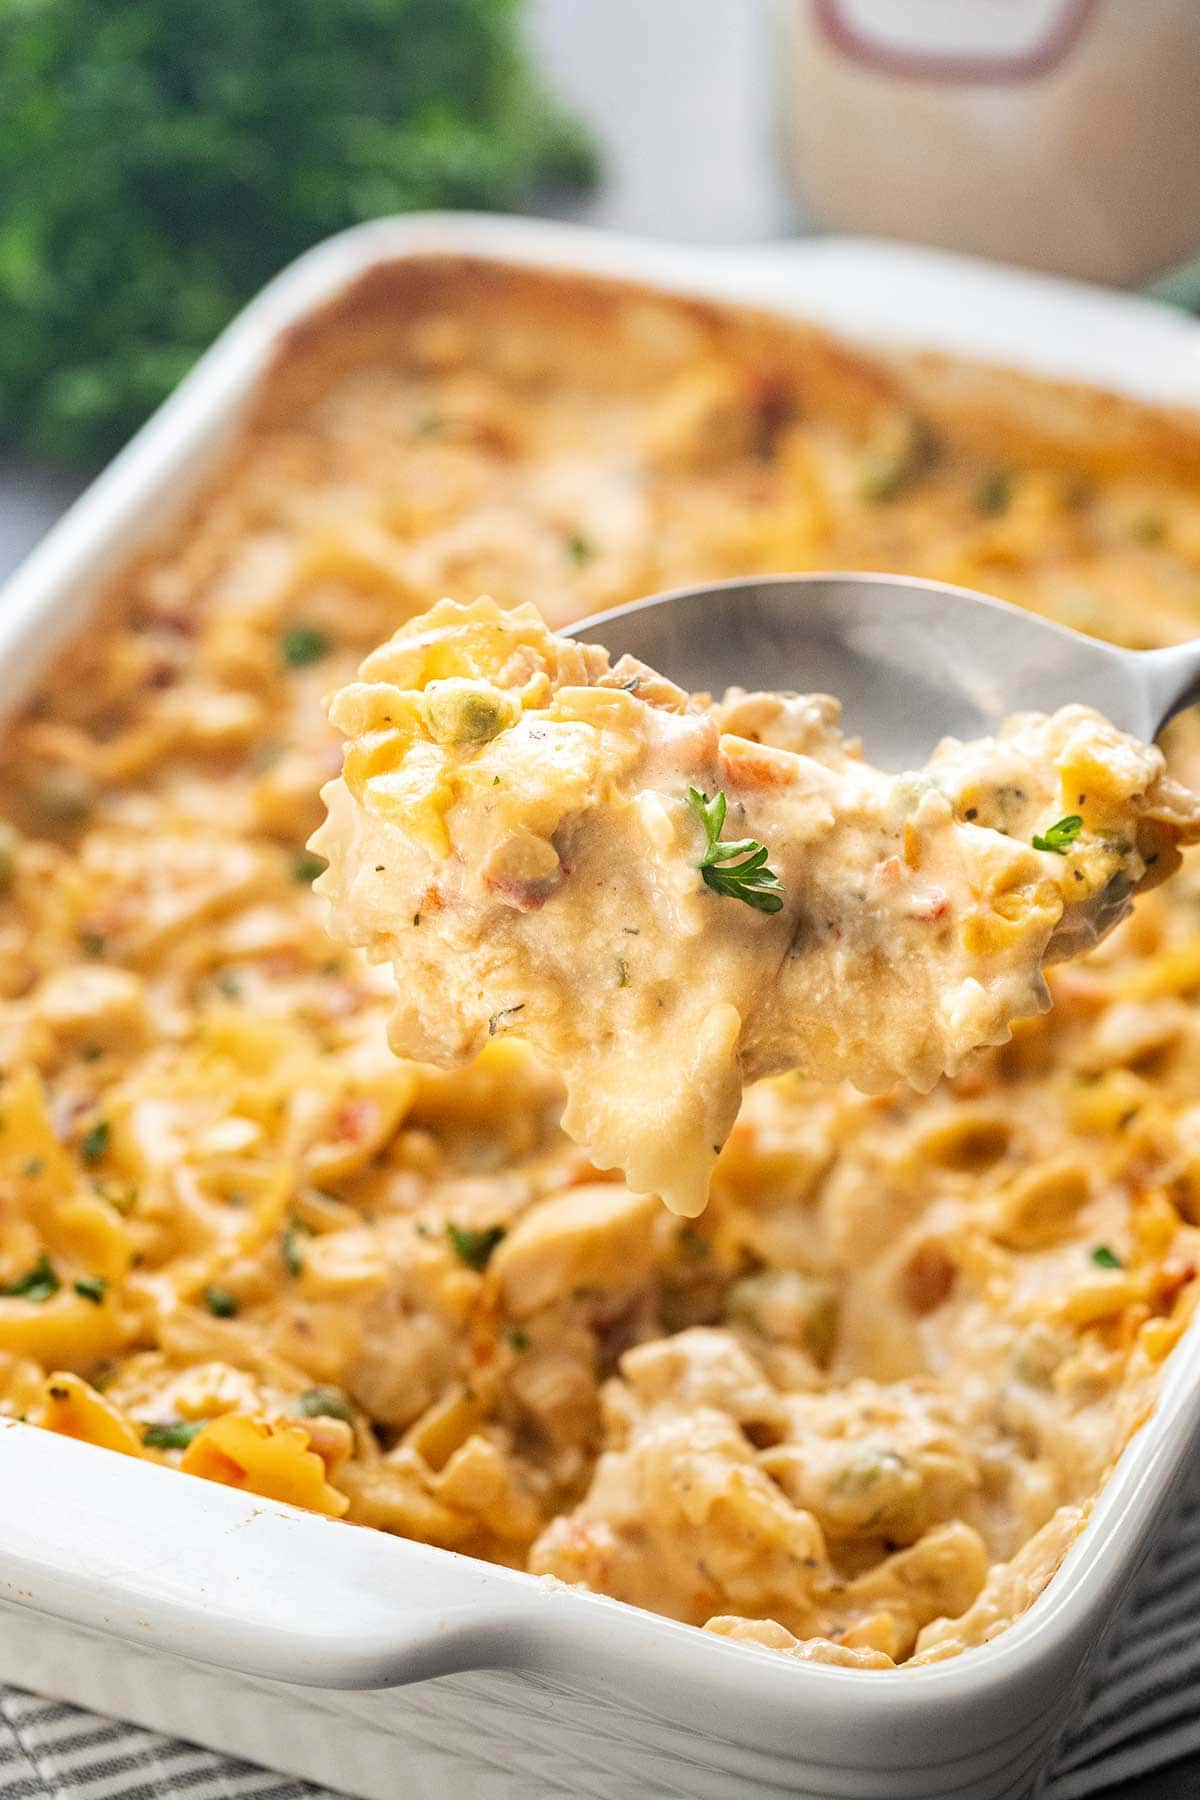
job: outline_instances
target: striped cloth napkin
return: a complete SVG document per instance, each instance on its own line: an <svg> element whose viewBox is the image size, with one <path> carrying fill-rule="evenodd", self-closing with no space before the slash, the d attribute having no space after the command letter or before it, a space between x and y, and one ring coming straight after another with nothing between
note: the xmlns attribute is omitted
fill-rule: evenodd
<svg viewBox="0 0 1200 1800"><path fill-rule="evenodd" d="M1093 1684L1087 1710L1064 1738L1038 1800L1081 1800L1200 1750L1200 1477L1196 1478L1172 1530L1143 1573L1127 1614ZM343 1800L325 1789L86 1712L69 1705L0 1686L0 1800L222 1800Z"/></svg>

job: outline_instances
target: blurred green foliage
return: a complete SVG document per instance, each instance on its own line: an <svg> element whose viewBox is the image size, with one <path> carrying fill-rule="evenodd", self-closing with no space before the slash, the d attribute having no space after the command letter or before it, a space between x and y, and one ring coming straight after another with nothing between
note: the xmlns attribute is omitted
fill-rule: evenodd
<svg viewBox="0 0 1200 1800"><path fill-rule="evenodd" d="M369 217L416 207L511 207L539 184L583 183L591 176L590 150L581 132L546 100L521 53L518 0L0 0L0 442L77 464L96 462L126 438L251 293L293 256L329 232Z"/></svg>

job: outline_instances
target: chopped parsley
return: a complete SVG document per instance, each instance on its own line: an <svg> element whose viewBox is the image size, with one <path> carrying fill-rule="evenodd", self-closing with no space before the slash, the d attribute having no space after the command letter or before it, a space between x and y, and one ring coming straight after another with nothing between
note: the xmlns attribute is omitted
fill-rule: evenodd
<svg viewBox="0 0 1200 1800"><path fill-rule="evenodd" d="M328 867L327 859L315 853L304 851L294 857L292 869L293 877L298 883L311 885Z"/></svg>
<svg viewBox="0 0 1200 1800"><path fill-rule="evenodd" d="M508 1345L517 1353L524 1354L530 1348L530 1340L528 1334L520 1328L513 1328L506 1333Z"/></svg>
<svg viewBox="0 0 1200 1800"><path fill-rule="evenodd" d="M21 1172L26 1178L33 1179L41 1175L45 1168L45 1160L40 1157L35 1157L28 1160L23 1166Z"/></svg>
<svg viewBox="0 0 1200 1800"><path fill-rule="evenodd" d="M106 940L103 935L93 930L84 929L80 931L79 938L80 947L89 958L102 958L105 954Z"/></svg>
<svg viewBox="0 0 1200 1800"><path fill-rule="evenodd" d="M468 1267L480 1272L486 1269L496 1249L506 1234L505 1228L499 1225L478 1229L460 1227L450 1221L446 1223L446 1232L452 1246L461 1261Z"/></svg>
<svg viewBox="0 0 1200 1800"><path fill-rule="evenodd" d="M567 541L567 551L570 558L576 565L581 566L591 560L595 553L594 546L587 538L579 534L574 534Z"/></svg>
<svg viewBox="0 0 1200 1800"><path fill-rule="evenodd" d="M204 1300L209 1311L216 1317L227 1319L236 1316L238 1309L238 1304L235 1298L228 1290L216 1285L208 1285L204 1291Z"/></svg>
<svg viewBox="0 0 1200 1800"><path fill-rule="evenodd" d="M294 1217L284 1232L281 1241L281 1256L287 1272L294 1277L299 1277L303 1270L304 1260L300 1245L301 1236L312 1236L312 1229L303 1220Z"/></svg>
<svg viewBox="0 0 1200 1800"><path fill-rule="evenodd" d="M1083 827L1083 819L1079 814L1066 816L1048 828L1045 834L1035 834L1032 839L1032 845L1036 850L1065 855L1069 847L1077 840Z"/></svg>
<svg viewBox="0 0 1200 1800"><path fill-rule="evenodd" d="M706 849L698 868L706 885L718 894L739 899L758 911L773 913L780 911L783 904L778 877L767 865L768 849L751 838L722 843L720 834L725 822L727 806L726 797L720 790L711 799L696 789L688 788L687 803L706 833Z"/></svg>
<svg viewBox="0 0 1200 1800"><path fill-rule="evenodd" d="M281 649L284 660L290 667L299 668L310 665L324 658L331 648L330 640L325 632L316 627L296 626L284 632L281 639Z"/></svg>
<svg viewBox="0 0 1200 1800"><path fill-rule="evenodd" d="M138 1189L132 1185L100 1179L93 1177L90 1184L94 1193L110 1205L123 1216L127 1216L136 1205L138 1198Z"/></svg>
<svg viewBox="0 0 1200 1800"><path fill-rule="evenodd" d="M301 1414L306 1417L331 1417L347 1423L352 1423L352 1411L344 1394L335 1387L319 1386L308 1390L300 1395L298 1404Z"/></svg>
<svg viewBox="0 0 1200 1800"><path fill-rule="evenodd" d="M209 1421L203 1420L151 1423L143 1425L142 1442L147 1447L158 1449L186 1449Z"/></svg>
<svg viewBox="0 0 1200 1800"><path fill-rule="evenodd" d="M1011 475L1007 471L997 470L983 477L978 483L975 494L975 508L981 515L993 517L1002 515L1007 512L1011 501L1012 485Z"/></svg>
<svg viewBox="0 0 1200 1800"><path fill-rule="evenodd" d="M1102 1244L1095 1247L1091 1253L1091 1261L1100 1268L1111 1270L1121 1270L1124 1266L1121 1260L1108 1245Z"/></svg>
<svg viewBox="0 0 1200 1800"><path fill-rule="evenodd" d="M677 1242L681 1255L686 1259L695 1261L702 1260L710 1254L712 1246L710 1240L697 1231L689 1224L684 1224L677 1229Z"/></svg>
<svg viewBox="0 0 1200 1800"><path fill-rule="evenodd" d="M1166 524L1161 515L1149 512L1138 515L1131 523L1130 534L1134 541L1143 546L1152 546L1162 543L1166 535Z"/></svg>
<svg viewBox="0 0 1200 1800"><path fill-rule="evenodd" d="M108 1121L101 1119L94 1124L81 1141L80 1149L83 1159L90 1164L94 1164L102 1158L108 1149L110 1136L110 1127Z"/></svg>
<svg viewBox="0 0 1200 1800"><path fill-rule="evenodd" d="M108 1284L104 1277L84 1277L76 1280L73 1285L76 1294L96 1305L102 1305Z"/></svg>
<svg viewBox="0 0 1200 1800"><path fill-rule="evenodd" d="M7 1297L21 1297L37 1303L45 1302L60 1290L61 1282L44 1251L30 1270L16 1282L0 1288L0 1295Z"/></svg>
<svg viewBox="0 0 1200 1800"><path fill-rule="evenodd" d="M857 485L860 498L870 503L889 502L905 492L924 472L933 458L935 445L928 427L923 420L913 417L904 421L899 431L892 434L889 441L876 445L867 452L860 466Z"/></svg>

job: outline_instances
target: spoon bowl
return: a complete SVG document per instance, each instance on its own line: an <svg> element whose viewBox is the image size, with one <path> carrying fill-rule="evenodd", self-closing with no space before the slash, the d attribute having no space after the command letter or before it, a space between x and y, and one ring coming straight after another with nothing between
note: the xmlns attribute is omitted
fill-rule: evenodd
<svg viewBox="0 0 1200 1800"><path fill-rule="evenodd" d="M574 624L571 635L604 644L615 658L629 652L690 690L722 692L728 687L830 693L842 701L844 728L864 738L867 754L876 765L894 772L923 764L943 735L969 739L988 734L1013 712L1054 710L1069 701L1090 704L1123 729L1149 743L1172 715L1200 695L1200 641L1154 651L1127 651L1067 629L998 599L940 582L886 574L847 572L763 576L675 590L619 607Z"/></svg>

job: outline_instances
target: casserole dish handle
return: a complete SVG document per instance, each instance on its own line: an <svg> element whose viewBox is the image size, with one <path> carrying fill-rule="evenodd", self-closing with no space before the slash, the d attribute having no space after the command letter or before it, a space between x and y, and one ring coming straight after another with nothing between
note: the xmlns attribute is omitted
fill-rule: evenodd
<svg viewBox="0 0 1200 1800"><path fill-rule="evenodd" d="M79 1627L253 1676L329 1688L382 1688L476 1667L524 1662L540 1634L541 1589L526 1576L455 1554L328 1519L10 1420L0 1420L0 1604L27 1607Z"/></svg>

